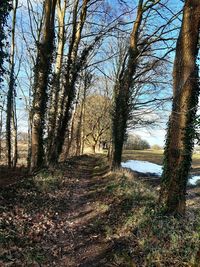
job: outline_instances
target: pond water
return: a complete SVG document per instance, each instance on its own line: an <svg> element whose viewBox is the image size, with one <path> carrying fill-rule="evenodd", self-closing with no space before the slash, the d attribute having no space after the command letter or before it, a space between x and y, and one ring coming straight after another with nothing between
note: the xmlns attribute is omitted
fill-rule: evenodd
<svg viewBox="0 0 200 267"><path fill-rule="evenodd" d="M134 160L128 160L130 161L122 162L122 167L126 168L130 168L131 170L143 173L150 173L159 176L161 176L162 172L162 166L157 164L146 161ZM195 176L197 175L193 176L189 179L189 184L191 185L195 185L199 182L200 178L200 176Z"/></svg>

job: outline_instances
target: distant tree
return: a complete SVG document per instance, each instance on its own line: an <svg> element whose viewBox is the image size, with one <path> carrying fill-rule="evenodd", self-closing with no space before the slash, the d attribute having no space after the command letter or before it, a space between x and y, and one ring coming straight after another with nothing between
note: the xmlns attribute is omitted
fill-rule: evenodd
<svg viewBox="0 0 200 267"><path fill-rule="evenodd" d="M156 150L161 150L163 148L159 145L155 144L151 146L151 149Z"/></svg>
<svg viewBox="0 0 200 267"><path fill-rule="evenodd" d="M140 145L143 150L146 149L150 149L150 143L149 145L148 141L144 140L141 140L141 145Z"/></svg>
<svg viewBox="0 0 200 267"><path fill-rule="evenodd" d="M21 141L28 144L28 133L26 132L18 132L18 141Z"/></svg>
<svg viewBox="0 0 200 267"><path fill-rule="evenodd" d="M84 130L84 135L83 137L87 145L91 146L94 154L96 151L97 145L100 145L100 142L105 142L109 140L110 140L110 136L111 132L110 130L111 126L110 111L111 106L111 102L109 98L104 96L98 95L92 95L86 98L85 106L84 123L85 121Z"/></svg>
<svg viewBox="0 0 200 267"><path fill-rule="evenodd" d="M149 143L145 140L143 140L140 136L132 134L128 135L128 136L127 140L124 145L124 149L131 150L140 150L149 149L150 147Z"/></svg>
<svg viewBox="0 0 200 267"><path fill-rule="evenodd" d="M186 188L188 180L188 175L191 165L195 133L195 118L197 109L199 93L197 58L199 49L200 16L200 0L186 0L184 6L182 24L176 47L176 55L174 63L173 78L173 104L168 126L168 130L164 155L164 166L162 178L162 184L160 193L160 197L168 213L184 214L186 205Z"/></svg>

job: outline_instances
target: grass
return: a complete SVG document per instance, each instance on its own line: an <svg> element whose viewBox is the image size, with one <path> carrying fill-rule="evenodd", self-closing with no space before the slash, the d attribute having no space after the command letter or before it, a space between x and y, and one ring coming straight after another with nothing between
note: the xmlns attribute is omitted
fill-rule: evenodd
<svg viewBox="0 0 200 267"><path fill-rule="evenodd" d="M163 156L163 150L154 150L148 149L150 150L125 150L123 151L123 155L122 159L123 161L132 160L138 160L149 161L153 163L155 163L160 165L162 164Z"/></svg>
<svg viewBox="0 0 200 267"><path fill-rule="evenodd" d="M114 260L118 262L115 264L123 264L118 266L144 266L148 267L161 266L200 266L196 265L199 259L196 256L200 248L200 215L198 211L189 211L185 218L179 218L163 216L158 207L158 196L157 191L138 180L134 179L133 174L126 171L118 171L118 173L112 174L118 177L113 184L109 185L107 189L110 194L113 194L113 198L127 199L126 204L123 208L126 212L123 223L118 225L114 230L110 231L112 236L120 238L124 236L128 244L124 250L118 251L114 256Z"/></svg>

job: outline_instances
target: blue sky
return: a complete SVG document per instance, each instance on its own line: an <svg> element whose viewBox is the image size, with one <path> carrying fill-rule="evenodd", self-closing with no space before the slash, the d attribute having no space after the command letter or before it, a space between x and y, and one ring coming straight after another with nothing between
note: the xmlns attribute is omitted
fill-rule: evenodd
<svg viewBox="0 0 200 267"><path fill-rule="evenodd" d="M158 144L163 145L164 141L165 131L164 129L166 125L162 124L162 128L158 127L151 130L141 129L135 132L138 134L149 141L149 143L153 144L157 143ZM19 99L18 104L18 108L19 112L18 113L20 118L19 122L22 130L26 129L26 127L27 123L23 122L21 119L23 116L27 122L27 114L22 111L21 111L24 107L23 101ZM174 14L175 13L182 8L183 4L181 0L169 0L167 5L169 9L173 10ZM116 15L115 12L120 13L121 13L120 6L116 3L118 3L118 0L108 0L109 3L112 8L114 8L110 10ZM125 1L128 2L128 8L133 9L137 7L137 5L138 1L134 0L129 0L131 1ZM130 21L134 20L135 19L132 14L132 16L128 16L124 18L125 20ZM25 83L26 81L24 77L24 72L22 71L20 75L23 82ZM22 19L24 28L26 28L25 24L26 18L28 23L28 19L24 16ZM24 1L20 0L20 2L24 4L27 1ZM167 123L168 114L166 114L166 121ZM40 2L39 0L35 0L35 2ZM173 53L171 56L173 60ZM19 95L21 95L20 91L18 90L19 91ZM21 22L19 20L19 26ZM153 28L153 22L151 22ZM130 25L130 29L131 27L133 25ZM21 16L21 14L18 15Z"/></svg>

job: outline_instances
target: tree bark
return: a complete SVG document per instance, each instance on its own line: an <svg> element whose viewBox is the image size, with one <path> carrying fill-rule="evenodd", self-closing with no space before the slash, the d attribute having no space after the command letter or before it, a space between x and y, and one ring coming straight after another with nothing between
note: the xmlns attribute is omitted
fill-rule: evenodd
<svg viewBox="0 0 200 267"><path fill-rule="evenodd" d="M0 111L0 161L2 158L2 141L3 135L2 137L3 133L3 113L4 109L5 101L3 101L1 102Z"/></svg>
<svg viewBox="0 0 200 267"><path fill-rule="evenodd" d="M188 176L191 165L194 140L194 125L198 102L199 91L198 78L198 68L196 63L198 52L198 47L200 24L200 0L186 0L184 6L182 24L176 48L176 54L173 73L173 103L171 115L169 121L166 145L164 155L164 166L162 178L162 184L160 194L160 199L163 203L168 213L184 214L186 205L186 188L188 180Z"/></svg>
<svg viewBox="0 0 200 267"><path fill-rule="evenodd" d="M31 170L39 168L44 164L44 146L43 137L44 131L45 117L47 98L47 89L49 80L49 76L51 69L52 55L54 48L54 34L55 28L54 24L55 18L55 14L56 0L46 0L44 4L44 20L42 32L42 38L38 46L38 51L34 73L33 98L33 102L31 116L32 127L31 132Z"/></svg>
<svg viewBox="0 0 200 267"><path fill-rule="evenodd" d="M12 165L12 152L14 152L15 161L14 162L16 165L17 157L17 149L15 149L17 145L17 141L15 137L14 140L14 149L12 149L12 136L13 138L12 131L12 127L14 130L16 129L15 124L15 116L14 111L15 113L15 106L14 108L15 103L14 99L15 95L15 61L15 36L16 20L16 16L18 5L18 0L15 0L15 4L13 8L12 28L11 39L10 65L9 70L10 72L9 77L9 81L7 99L6 120L6 136L7 154L7 158L8 166L11 167ZM14 127L11 126L13 125Z"/></svg>
<svg viewBox="0 0 200 267"><path fill-rule="evenodd" d="M15 168L17 164L18 158L18 145L17 132L18 134L17 127L17 120L16 107L15 98L13 102L12 119L12 137L13 135L12 142L12 167L14 167Z"/></svg>
<svg viewBox="0 0 200 267"><path fill-rule="evenodd" d="M5 29L9 12L12 8L11 3L11 1L7 0L1 0L0 17L0 86L3 79L3 74L5 73L5 69L3 65L5 60L7 57L8 56L4 48L5 48L5 44L4 41L5 41L7 36L6 33Z"/></svg>
<svg viewBox="0 0 200 267"><path fill-rule="evenodd" d="M63 63L63 58L65 42L65 15L67 3L67 0L64 0L63 6L61 6L61 0L59 0L57 6L58 28L59 26L58 33L58 44L56 60L55 70L52 83L49 108L48 121L48 140L47 153L48 161L51 156L54 144L54 135L56 127L56 123L58 114L58 108L59 104L58 103L60 90L61 88L60 82Z"/></svg>
<svg viewBox="0 0 200 267"><path fill-rule="evenodd" d="M112 168L116 168L120 167L122 154L123 145L124 141L130 109L130 100L132 83L132 79L137 67L137 59L139 54L138 47L138 39L140 27L142 21L143 15L143 0L140 0L138 4L137 15L136 20L134 23L132 32L131 32L127 66L123 68L116 83L114 91L115 97L114 109L113 118L113 149L112 164Z"/></svg>

